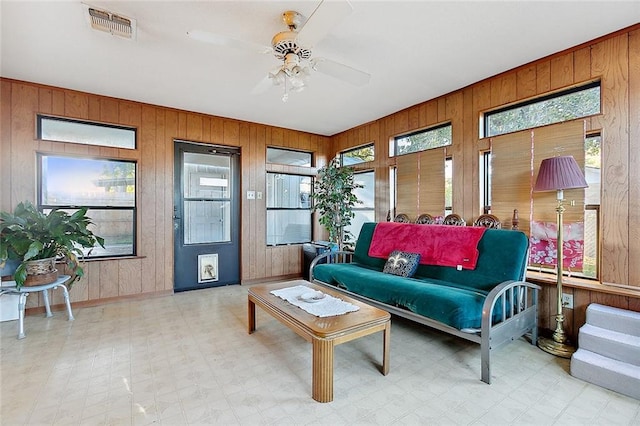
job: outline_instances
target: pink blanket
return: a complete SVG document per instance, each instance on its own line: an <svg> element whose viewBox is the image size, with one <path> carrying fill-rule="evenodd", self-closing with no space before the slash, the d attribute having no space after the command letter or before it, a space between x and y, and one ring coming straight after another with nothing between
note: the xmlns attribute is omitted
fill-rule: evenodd
<svg viewBox="0 0 640 426"><path fill-rule="evenodd" d="M460 266L465 269L475 269L479 253L477 247L479 241L487 229L482 227L463 227L443 225L429 225L387 222L382 222L377 225L374 231L368 253L370 257L387 258L393 250L399 250L421 254L420 264L456 267Z"/></svg>

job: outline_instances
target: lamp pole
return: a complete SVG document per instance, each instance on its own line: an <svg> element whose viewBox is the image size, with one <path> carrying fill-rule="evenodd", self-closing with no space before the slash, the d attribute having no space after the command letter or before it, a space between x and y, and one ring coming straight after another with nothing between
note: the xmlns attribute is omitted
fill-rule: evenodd
<svg viewBox="0 0 640 426"><path fill-rule="evenodd" d="M564 331L563 324L564 320L562 298L563 245L563 214L565 210L562 189L557 189L557 199L558 203L556 208L557 216L557 246L556 250L557 264L557 306L556 327L551 339L544 337L539 337L537 344L545 352L564 358L571 358L571 355L577 350L573 346L569 345Z"/></svg>

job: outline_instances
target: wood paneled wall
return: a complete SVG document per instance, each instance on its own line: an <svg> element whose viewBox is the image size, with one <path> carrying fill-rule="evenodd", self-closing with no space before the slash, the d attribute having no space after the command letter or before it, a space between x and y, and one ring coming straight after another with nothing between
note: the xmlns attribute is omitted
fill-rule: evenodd
<svg viewBox="0 0 640 426"><path fill-rule="evenodd" d="M2 79L0 83L1 104L0 123L0 164L2 172L0 200L0 210L11 210L22 200L36 201L36 152L81 154L100 157L138 160L138 225L137 258L85 262L86 277L74 285L70 293L73 301L95 301L173 291L173 165L174 139L241 147L242 194L249 190L266 192L266 146L277 146L314 152L317 163L323 166L330 151L330 138L312 134L111 98L24 82ZM267 247L265 243L266 201L264 197L260 200L242 200L241 261L242 282L283 277L298 276L303 268L300 246ZM42 141L36 139L35 123L37 113L137 127L138 131L138 147L132 150ZM41 305L41 301L31 296L27 301L30 307ZM315 226L316 238L321 236L320 226ZM52 303L61 303L60 296L56 295Z"/></svg>
<svg viewBox="0 0 640 426"><path fill-rule="evenodd" d="M601 237L602 252L601 277L603 282L626 286L632 290L614 291L604 285L566 287L565 292L574 293L574 311L569 310L565 323L568 333L575 339L578 327L584 323L584 314L587 304L594 302L640 311L640 241L640 24L484 80L455 92L422 103L336 135L332 138L335 152L366 143L375 143L376 161L362 166L376 171L376 219L384 220L389 205L388 170L397 160L388 156L389 142L394 136L445 121L452 121L453 142L446 152L453 160L453 210L471 223L482 211L479 189L479 154L491 148L491 138L479 138L480 120L483 112L530 98L550 93L595 80L601 80L602 96L602 114L586 120L587 130L599 130L602 134L602 166ZM540 325L546 328L554 327L555 301L555 285L545 285L541 297ZM402 188L404 192L417 188ZM521 218L529 212L520 212Z"/></svg>

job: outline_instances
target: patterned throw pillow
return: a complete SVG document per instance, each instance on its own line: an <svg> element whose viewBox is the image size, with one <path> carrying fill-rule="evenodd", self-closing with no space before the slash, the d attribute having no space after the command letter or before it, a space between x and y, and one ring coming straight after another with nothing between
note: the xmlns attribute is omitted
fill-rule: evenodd
<svg viewBox="0 0 640 426"><path fill-rule="evenodd" d="M404 277L411 277L416 273L420 258L420 254L416 253L411 253L395 250L391 252L383 270L384 273L392 274Z"/></svg>

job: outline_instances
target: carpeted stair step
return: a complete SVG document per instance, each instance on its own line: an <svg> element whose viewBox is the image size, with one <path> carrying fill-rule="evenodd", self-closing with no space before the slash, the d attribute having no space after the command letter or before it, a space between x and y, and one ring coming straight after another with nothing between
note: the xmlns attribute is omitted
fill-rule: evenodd
<svg viewBox="0 0 640 426"><path fill-rule="evenodd" d="M607 329L621 333L628 334L634 336L640 337L640 312L636 312L597 304L591 304L587 307L586 314L586 323L593 326Z"/></svg>
<svg viewBox="0 0 640 426"><path fill-rule="evenodd" d="M571 361L571 375L575 377L603 387L640 400L640 366L615 360L580 348L573 355Z"/></svg>
<svg viewBox="0 0 640 426"><path fill-rule="evenodd" d="M599 327L587 323L580 328L578 339L580 348L615 360L640 366L640 337L628 334L622 333ZM638 326L640 329L640 322Z"/></svg>

